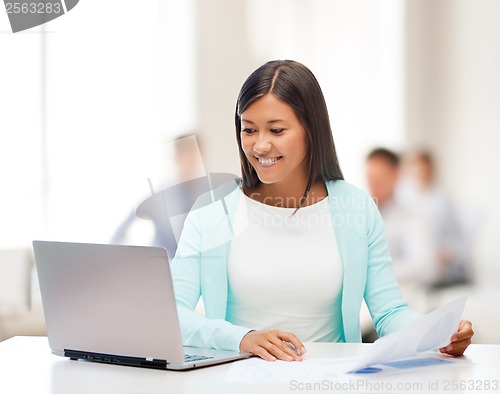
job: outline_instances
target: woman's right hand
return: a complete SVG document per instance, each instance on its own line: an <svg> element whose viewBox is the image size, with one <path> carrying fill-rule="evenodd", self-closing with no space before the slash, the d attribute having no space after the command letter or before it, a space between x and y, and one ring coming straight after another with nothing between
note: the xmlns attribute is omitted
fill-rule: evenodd
<svg viewBox="0 0 500 394"><path fill-rule="evenodd" d="M276 361L276 359L287 361L302 361L302 355L307 351L301 341L292 333L275 329L273 330L250 331L243 337L240 343L240 351L244 352L248 352L258 356L267 361ZM293 349L287 342L294 346L296 350Z"/></svg>

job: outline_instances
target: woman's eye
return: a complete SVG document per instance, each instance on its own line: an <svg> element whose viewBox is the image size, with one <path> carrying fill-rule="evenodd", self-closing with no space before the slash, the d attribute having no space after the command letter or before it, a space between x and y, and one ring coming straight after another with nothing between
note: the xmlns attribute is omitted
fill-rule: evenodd
<svg viewBox="0 0 500 394"><path fill-rule="evenodd" d="M250 134L254 133L257 130L249 128L244 128L242 131L243 133Z"/></svg>
<svg viewBox="0 0 500 394"><path fill-rule="evenodd" d="M284 129L282 128L279 128L275 129L271 129L271 132L277 134L278 134L284 131Z"/></svg>

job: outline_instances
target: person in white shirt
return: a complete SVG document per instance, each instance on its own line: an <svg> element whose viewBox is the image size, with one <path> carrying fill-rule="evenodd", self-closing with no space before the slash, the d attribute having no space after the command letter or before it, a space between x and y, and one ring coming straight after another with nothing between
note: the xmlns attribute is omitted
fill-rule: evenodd
<svg viewBox="0 0 500 394"><path fill-rule="evenodd" d="M437 287L463 283L470 281L469 272L470 252L467 248L469 244L465 238L463 229L456 209L452 201L436 180L435 162L431 154L423 150L407 152L402 158L401 179L398 186L397 195L400 205L427 224L427 232L431 240L435 258L435 267L432 279L429 283Z"/></svg>
<svg viewBox="0 0 500 394"><path fill-rule="evenodd" d="M394 263L394 269L399 282L407 286L424 287L434 282L437 274L438 266L435 248L428 221L401 203L396 197L396 192L399 179L400 167L400 156L387 148L375 148L366 157L366 178L370 194L375 200L383 219L390 252Z"/></svg>

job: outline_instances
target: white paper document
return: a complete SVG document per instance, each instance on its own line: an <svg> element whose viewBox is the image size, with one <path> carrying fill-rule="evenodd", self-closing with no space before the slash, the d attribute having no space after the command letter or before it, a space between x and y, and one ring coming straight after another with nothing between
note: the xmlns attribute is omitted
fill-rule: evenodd
<svg viewBox="0 0 500 394"><path fill-rule="evenodd" d="M252 384L284 384L327 381L338 382L354 381L375 378L381 374L385 376L401 374L414 370L423 371L427 369L432 369L467 364L467 360L458 359L432 352L420 354L407 359L378 364L376 368L370 368L361 373L346 373L359 360L350 358L309 358L305 356L302 362L288 362L282 361L268 362L257 357L233 363L226 376L225 381Z"/></svg>
<svg viewBox="0 0 500 394"><path fill-rule="evenodd" d="M265 361L259 358L251 358L233 363L226 376L226 381L230 382L251 383L288 383L292 381L310 382L319 381L325 379L340 379L346 376L346 369L350 365L354 365L355 359L323 358L312 358L304 357L303 361L299 362L289 362L278 360L274 362Z"/></svg>
<svg viewBox="0 0 500 394"><path fill-rule="evenodd" d="M445 346L450 343L451 337L457 330L466 300L466 296L461 296L424 316L403 329L378 339L374 343L370 348L368 353L352 368L351 372L359 370L368 367L372 365L385 363L410 357L419 353L430 351Z"/></svg>
<svg viewBox="0 0 500 394"><path fill-rule="evenodd" d="M232 382L255 383L288 383L292 381L311 382L329 379L340 381L364 378L382 373L396 373L407 372L413 369L421 370L426 368L447 367L463 363L462 361L431 351L447 345L458 328L459 323L466 301L466 296L462 296L428 314L401 330L377 340L361 358L318 358L305 356L302 362L288 362L282 361L270 362L257 358L240 361L232 365L226 376L226 381Z"/></svg>

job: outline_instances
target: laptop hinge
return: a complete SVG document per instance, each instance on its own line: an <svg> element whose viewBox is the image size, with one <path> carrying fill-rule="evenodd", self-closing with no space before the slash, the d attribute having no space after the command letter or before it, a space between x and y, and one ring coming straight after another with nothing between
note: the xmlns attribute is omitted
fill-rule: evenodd
<svg viewBox="0 0 500 394"><path fill-rule="evenodd" d="M103 363L131 366L167 370L167 360L157 359L145 358L107 354L81 351L69 349L64 349L64 356L74 360L79 359L89 361Z"/></svg>

